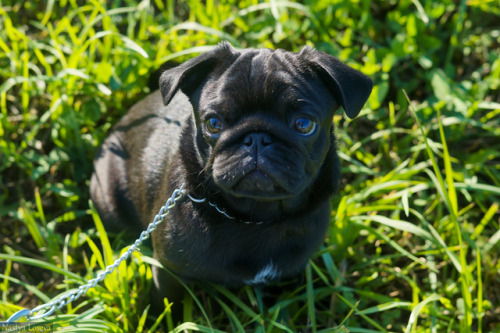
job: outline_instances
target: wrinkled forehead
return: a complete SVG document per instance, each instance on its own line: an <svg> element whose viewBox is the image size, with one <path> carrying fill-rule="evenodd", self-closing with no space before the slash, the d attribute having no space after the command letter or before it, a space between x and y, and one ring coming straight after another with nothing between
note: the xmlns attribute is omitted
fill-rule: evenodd
<svg viewBox="0 0 500 333"><path fill-rule="evenodd" d="M307 73L307 67L299 58L297 54L280 50L274 51L265 49L256 51L245 53L238 57L224 73L222 78L227 85L236 84L240 87L245 88L245 91L254 95L264 93L281 92L282 89L286 90L303 89L308 75L310 80L311 73Z"/></svg>
<svg viewBox="0 0 500 333"><path fill-rule="evenodd" d="M306 62L298 54L280 50L275 51L265 49L245 51L233 62L229 66L218 68L206 84L202 96L209 105L225 104L229 103L247 108L268 109L278 110L285 103L302 103L309 101L315 103L328 102L329 97L325 99L325 95L330 96L325 86Z"/></svg>

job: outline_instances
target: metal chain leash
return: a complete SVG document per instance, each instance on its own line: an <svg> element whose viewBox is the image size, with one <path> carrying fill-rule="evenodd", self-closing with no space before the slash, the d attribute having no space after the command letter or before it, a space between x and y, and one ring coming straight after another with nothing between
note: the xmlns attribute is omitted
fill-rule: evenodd
<svg viewBox="0 0 500 333"><path fill-rule="evenodd" d="M184 193L182 189L184 185L183 183L178 189L174 190L171 196L161 208L151 224L149 224L146 230L142 232L140 236L120 258L116 259L112 265L107 266L105 270L98 274L96 278L90 280L85 284L81 286L76 290L64 296L47 303L38 306L31 310L27 309L23 309L13 314L7 321L11 323L16 322L24 317L29 321L44 318L50 315L64 306L76 300L83 295L86 294L89 289L95 287L98 283L103 281L105 277L114 271L119 266L122 261L127 260L130 256L142 243L145 239L149 238L151 232L155 230L159 224L163 222L168 215L171 209L175 207L178 201L183 197ZM40 314L36 314L39 312L43 312Z"/></svg>
<svg viewBox="0 0 500 333"><path fill-rule="evenodd" d="M236 220L241 222L245 224L253 224L258 225L268 223L272 222L270 221L255 221L255 222L243 220L239 220L235 218L235 217L228 214L225 209L219 207L217 204L210 201L206 198L202 198L200 199L196 198L188 193L187 194L187 195L191 201L195 202L196 203L204 203L206 202L212 207L219 213L223 215L227 218L231 220Z"/></svg>

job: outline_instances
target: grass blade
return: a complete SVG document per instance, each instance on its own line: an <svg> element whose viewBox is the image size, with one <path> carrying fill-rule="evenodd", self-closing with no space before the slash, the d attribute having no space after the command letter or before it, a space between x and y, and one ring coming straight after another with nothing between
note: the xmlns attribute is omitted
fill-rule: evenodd
<svg viewBox="0 0 500 333"><path fill-rule="evenodd" d="M447 145L440 113L437 109L437 116L438 120L439 130L441 141L443 148L443 156L445 168L445 174L447 187L447 191L451 207L455 216L458 216L458 203L456 191L454 184L453 174L453 170L451 164L451 160Z"/></svg>
<svg viewBox="0 0 500 333"><path fill-rule="evenodd" d="M389 302L387 303L379 304L379 305L362 310L358 311L358 314L370 314L378 312L384 311L395 308L405 308L405 309L410 307L412 303L410 302Z"/></svg>
<svg viewBox="0 0 500 333"><path fill-rule="evenodd" d="M483 249L483 254L489 253L488 252L492 249L493 249L500 240L500 230L497 230L490 238L485 245Z"/></svg>
<svg viewBox="0 0 500 333"><path fill-rule="evenodd" d="M316 321L315 302L314 289L312 275L312 269L310 263L306 268L306 287L307 301L307 305L309 320L311 324L312 332L316 332Z"/></svg>
<svg viewBox="0 0 500 333"><path fill-rule="evenodd" d="M107 233L101 220L92 202L90 202L90 212L97 230L101 243L103 255L104 262L105 266L107 266L113 263L113 252L108 238Z"/></svg>
<svg viewBox="0 0 500 333"><path fill-rule="evenodd" d="M0 253L0 259L5 260L10 260L16 262L34 266L39 268L46 269L65 276L68 278L85 283L85 279L78 274L73 273L50 263L41 260L30 258L14 255Z"/></svg>
<svg viewBox="0 0 500 333"><path fill-rule="evenodd" d="M440 296L436 294L430 296L421 302L416 305L411 312L407 327L406 328L405 333L410 333L410 332L418 317L418 316L426 304L430 303L431 302L439 300L442 296Z"/></svg>
<svg viewBox="0 0 500 333"><path fill-rule="evenodd" d="M480 251L476 248L476 260L477 282L477 313L478 329L478 333L482 333L482 320L484 316L483 307L483 294L482 271L482 267Z"/></svg>
<svg viewBox="0 0 500 333"><path fill-rule="evenodd" d="M371 216L354 216L350 218L352 220L367 221L373 221L387 226L391 228L399 230L408 232L428 240L431 240L432 238L431 234L418 226L409 222L401 220L391 219L384 216L376 215Z"/></svg>
<svg viewBox="0 0 500 333"><path fill-rule="evenodd" d="M348 306L358 314L366 321L381 332L387 333L387 330L386 330L380 325L365 314L361 313L357 310L358 304L359 306L359 301L358 301L354 304L353 304L341 295L339 293L337 296Z"/></svg>

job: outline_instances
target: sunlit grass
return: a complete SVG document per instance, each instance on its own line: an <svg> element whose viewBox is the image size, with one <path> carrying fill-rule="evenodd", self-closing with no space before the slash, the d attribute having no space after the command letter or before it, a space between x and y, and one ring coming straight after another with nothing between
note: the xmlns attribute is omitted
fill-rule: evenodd
<svg viewBox="0 0 500 333"><path fill-rule="evenodd" d="M254 288L230 289L210 284L185 285L186 297L180 304L164 300L164 308L154 310L151 305L152 265L157 265L147 244L79 300L45 319L62 332L180 332L189 331L212 332L242 331L253 332L494 332L500 330L499 320L500 162L500 53L497 23L500 5L493 1L390 2L318 1L293 2L277 1L183 1L93 1L82 3L71 0L39 2L4 1L0 10L0 291L0 320L23 308L31 308L72 291L94 278L125 251L134 239L126 235L108 235L88 200L88 187L94 153L114 123L135 102L150 91L149 75L167 61L183 61L227 39L237 47L279 47L295 51L307 44L334 55L373 78L376 86L360 117L350 121L339 114L334 118L343 168L343 182L340 194L332 198L332 222L324 243L301 275L277 288ZM183 319L176 323L172 312L182 308Z"/></svg>

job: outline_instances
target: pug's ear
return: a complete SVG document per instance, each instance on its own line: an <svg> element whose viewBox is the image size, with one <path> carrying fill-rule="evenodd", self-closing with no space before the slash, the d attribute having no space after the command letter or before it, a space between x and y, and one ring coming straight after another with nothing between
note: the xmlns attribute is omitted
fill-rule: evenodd
<svg viewBox="0 0 500 333"><path fill-rule="evenodd" d="M178 66L168 70L162 73L159 80L160 86L160 91L162 95L164 105L168 105L179 89L189 97L203 82L219 63L222 63L233 57L235 51L229 43L223 42L213 49L196 57L189 60Z"/></svg>
<svg viewBox="0 0 500 333"><path fill-rule="evenodd" d="M372 90L373 82L369 77L359 71L352 68L346 65L336 58L325 53L306 47L298 54L311 65L313 69L319 76L329 89L335 98L339 101L348 117L352 119L356 117L359 113L369 97Z"/></svg>

